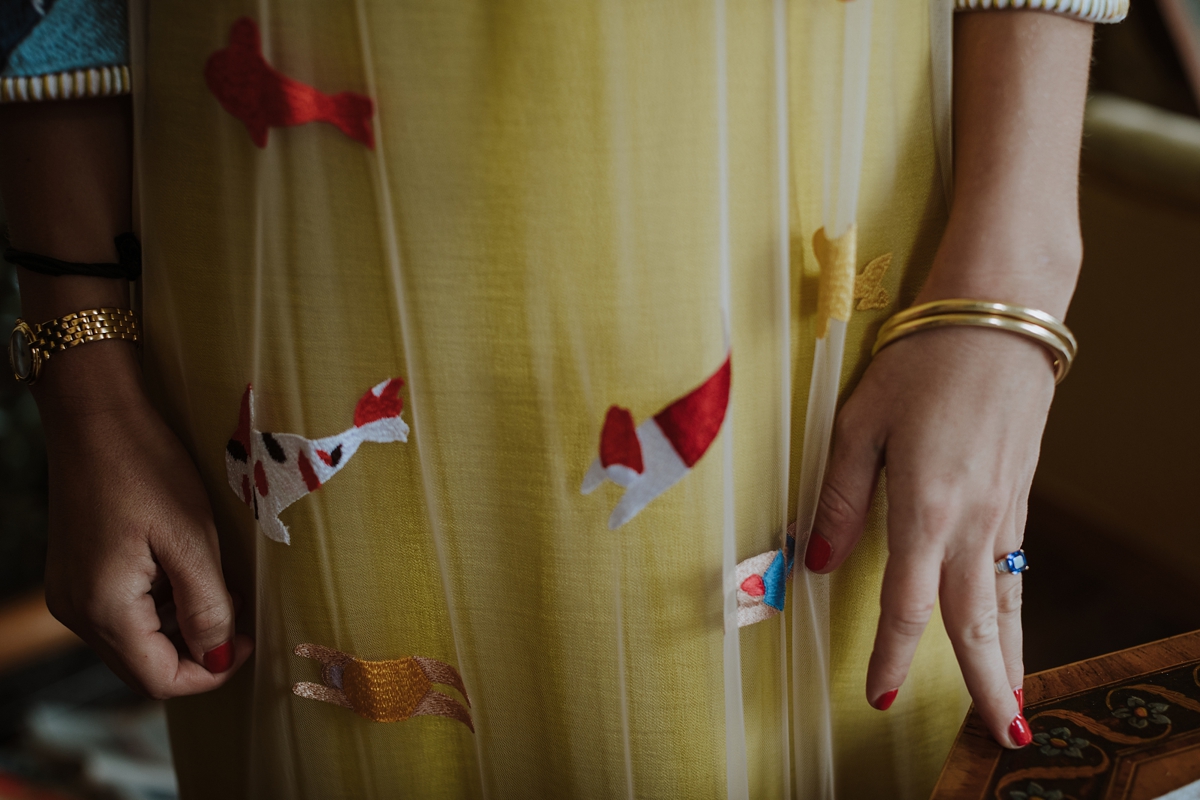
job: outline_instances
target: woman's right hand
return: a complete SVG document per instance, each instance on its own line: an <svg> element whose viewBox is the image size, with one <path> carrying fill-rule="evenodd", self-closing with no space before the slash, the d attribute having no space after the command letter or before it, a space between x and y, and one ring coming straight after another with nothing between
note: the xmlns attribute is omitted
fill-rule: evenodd
<svg viewBox="0 0 1200 800"><path fill-rule="evenodd" d="M50 479L49 544L46 577L46 602L53 615L92 646L106 663L133 688L158 700L204 692L224 684L252 653L253 639L235 633L235 608L221 571L218 540L207 495L189 455L145 397L133 346L123 341L101 341L55 354L35 388L46 436Z"/></svg>

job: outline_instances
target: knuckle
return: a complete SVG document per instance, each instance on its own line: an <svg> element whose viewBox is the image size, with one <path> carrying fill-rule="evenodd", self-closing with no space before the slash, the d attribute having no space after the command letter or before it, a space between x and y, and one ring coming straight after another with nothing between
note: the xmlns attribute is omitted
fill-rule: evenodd
<svg viewBox="0 0 1200 800"><path fill-rule="evenodd" d="M982 647L998 641L999 633L999 626L997 614L994 610L988 610L969 619L961 632L963 642L969 647Z"/></svg>
<svg viewBox="0 0 1200 800"><path fill-rule="evenodd" d="M823 487L818 500L817 516L821 521L820 528L823 534L827 532L834 533L852 527L856 522L859 516L853 504L845 493L834 480L827 480Z"/></svg>
<svg viewBox="0 0 1200 800"><path fill-rule="evenodd" d="M989 492L988 496L978 501L975 505L973 512L976 522L983 530L992 531L999 530L1009 516L1009 508L1003 503L992 498L1000 492Z"/></svg>
<svg viewBox="0 0 1200 800"><path fill-rule="evenodd" d="M943 492L932 489L928 489L918 494L914 501L915 519L917 523L917 528L925 532L927 536L940 539L951 531L954 522L953 503Z"/></svg>
<svg viewBox="0 0 1200 800"><path fill-rule="evenodd" d="M885 610L882 620L894 633L906 637L917 637L921 636L932 615L935 603L930 602L908 605L898 608Z"/></svg>
<svg viewBox="0 0 1200 800"><path fill-rule="evenodd" d="M197 637L205 638L212 634L224 634L226 630L232 623L233 616L231 604L215 599L201 605L198 609L193 611L180 621L181 627Z"/></svg>

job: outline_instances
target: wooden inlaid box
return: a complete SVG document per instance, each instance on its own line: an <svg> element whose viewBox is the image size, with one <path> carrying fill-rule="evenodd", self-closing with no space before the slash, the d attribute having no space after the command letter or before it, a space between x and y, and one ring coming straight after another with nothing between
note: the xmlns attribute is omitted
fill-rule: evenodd
<svg viewBox="0 0 1200 800"><path fill-rule="evenodd" d="M994 742L973 709L969 712L933 793L932 800L1149 800L1200 779L1200 630L1028 676L1025 682L1026 713L1035 742L1018 752L1002 748Z"/></svg>

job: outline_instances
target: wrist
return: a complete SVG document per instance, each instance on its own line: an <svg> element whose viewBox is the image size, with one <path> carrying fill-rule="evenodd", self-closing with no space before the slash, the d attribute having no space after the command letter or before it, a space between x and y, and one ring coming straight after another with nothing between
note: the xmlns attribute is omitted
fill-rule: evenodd
<svg viewBox="0 0 1200 800"><path fill-rule="evenodd" d="M1062 319L1065 315L1077 281L1082 259L1082 244L1076 216L1069 218L1061 224L1039 224L1018 225L1003 218L982 223L967 220L961 214L957 220L952 218L937 252L928 277L915 302L920 303L949 298L964 298L999 301L1036 308Z"/></svg>
<svg viewBox="0 0 1200 800"><path fill-rule="evenodd" d="M42 369L42 374L30 390L37 403L48 437L60 432L68 435L95 419L135 411L147 404L142 384L136 342L113 339L95 342L54 353Z"/></svg>

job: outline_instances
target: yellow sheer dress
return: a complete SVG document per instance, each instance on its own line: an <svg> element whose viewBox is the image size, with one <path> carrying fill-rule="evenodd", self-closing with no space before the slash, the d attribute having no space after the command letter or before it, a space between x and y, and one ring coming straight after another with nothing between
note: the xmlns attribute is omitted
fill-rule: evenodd
<svg viewBox="0 0 1200 800"><path fill-rule="evenodd" d="M740 630L743 720L727 719L723 655L722 534L731 497L738 560L779 547L800 454L813 349L818 269L809 242L821 222L827 158L820 138L841 59L835 0L789 2L783 24L775 2L653 2L301 0L251 2L161 0L134 12L139 216L145 251L145 363L155 400L198 464L213 501L228 584L243 597L256 655L223 690L168 704L183 798L726 798L730 768L746 769L749 797L817 796L791 739L824 740L832 778L822 791L844 798L926 797L966 708L966 694L939 618L930 625L896 704L885 713L869 707L863 691L887 549L882 495L861 546L830 581L829 730L789 707L786 628L773 619ZM859 264L891 252L874 306L850 319L842 396L862 373L877 325L916 294L947 216L933 107L930 3L912 0L876 0L859 224ZM606 525L621 487L580 493L612 404L642 421L702 383L725 360L720 261L726 258L733 384L725 427L687 474L616 531ZM253 383L255 428L317 439L348 429L359 397L390 377L400 377L407 442L364 443L337 474L281 512L291 543L268 539L226 474L244 388ZM373 100L373 149L326 122L271 128L262 148L205 84L205 65L241 16L256 21L265 58L278 71L329 94L352 90ZM292 692L295 683L322 683L320 664L293 652L308 643L367 660L434 658L462 674L474 725L430 714L386 723ZM744 764L727 742L730 725L745 731ZM784 374L791 382L790 431L782 426ZM786 123L788 162L779 157L780 114ZM733 485L721 466L732 441Z"/></svg>

